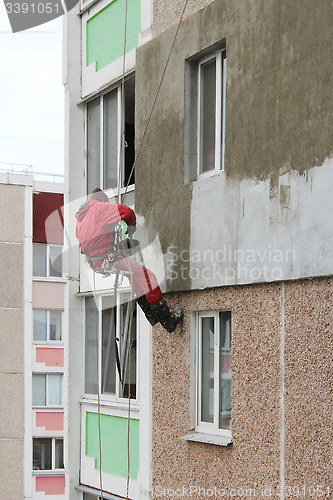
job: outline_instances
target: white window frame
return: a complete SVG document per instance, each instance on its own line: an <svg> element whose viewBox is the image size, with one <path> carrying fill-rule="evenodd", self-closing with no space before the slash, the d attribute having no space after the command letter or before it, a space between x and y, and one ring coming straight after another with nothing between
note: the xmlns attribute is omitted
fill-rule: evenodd
<svg viewBox="0 0 333 500"><path fill-rule="evenodd" d="M63 373L57 373L59 372L51 373L47 373L33 372L31 377L34 377L34 375L45 375L46 377L46 384L45 389L46 393L45 396L46 404L44 405L34 405L33 403L33 408L56 408L58 409L63 408ZM61 399L60 405L49 404L49 377L56 375L61 376L60 391L60 401Z"/></svg>
<svg viewBox="0 0 333 500"><path fill-rule="evenodd" d="M33 437L33 446L34 444L34 439L51 439L51 469L33 469L33 475L40 475L44 473L44 474L52 472L64 472L65 468L65 467L64 463L63 463L64 467L62 468L55 468L55 444L56 440L62 440L63 450L63 462L64 462L64 438L62 437L56 437L52 438L46 437Z"/></svg>
<svg viewBox="0 0 333 500"><path fill-rule="evenodd" d="M49 309L35 308L34 307L33 312L36 310L42 311L46 311L46 319L47 317L46 327L47 339L43 341L44 340L34 340L33 338L33 343L36 344L45 344L50 343L53 345L62 345L63 343L63 334L64 330L63 327L63 323L64 311L59 309ZM50 337L50 325L51 327L50 316L51 312L55 312L54 311L60 312L61 314L61 340L51 340Z"/></svg>
<svg viewBox="0 0 333 500"><path fill-rule="evenodd" d="M197 175L201 177L207 177L224 170L225 152L225 131L226 87L226 76L227 66L226 49L222 49L209 54L199 61L198 66L198 110L197 114L198 118L197 131L198 129L197 144L197 148L198 168ZM215 108L215 115L216 119L215 126L215 168L204 172L202 170L202 118L202 110L203 106L202 91L202 65L214 59L216 60L216 85Z"/></svg>
<svg viewBox="0 0 333 500"><path fill-rule="evenodd" d="M122 94L121 83L119 80L117 84L104 90L100 94L95 96L86 103L85 110L85 123L88 124L88 110L87 105L96 99L99 99L100 113L100 180L99 178L100 186L94 186L96 187L100 187L108 192L109 198L118 198L120 200L121 195L125 193L129 193L135 190L135 183L128 186L127 191L125 186L121 185L125 182L125 153L124 148L121 152L120 142L122 133L125 134L125 106L122 106ZM111 92L117 92L117 165L117 188L106 188L104 184L104 97ZM86 186L87 196L92 194L88 192L88 126L85 127L86 159L86 165L85 165L87 184ZM136 77L134 72L127 76L125 82L130 79ZM123 131L121 131L121 125L123 125ZM121 117L121 109L123 113Z"/></svg>
<svg viewBox="0 0 333 500"><path fill-rule="evenodd" d="M63 245L59 244L44 243L38 242L33 242L33 246L36 245L42 245L46 246L46 276L41 276L33 274L33 279L46 278L54 280L61 279L63 278L63 259L62 262L61 276L50 276L50 251L51 247L56 247L63 248Z"/></svg>
<svg viewBox="0 0 333 500"><path fill-rule="evenodd" d="M118 371L116 369L116 394L102 393L102 376L103 372L102 365L102 311L103 313L102 304L103 298L108 297L114 298L112 297L114 296L101 294L95 297L97 309L96 312L96 320L98 332L98 355L99 363L98 367L99 377L98 386L100 397L100 399L111 404L118 403L122 404L128 401L128 397L119 397L120 389L120 383ZM131 405L134 409L139 400L139 378L138 374L139 364L139 346L138 321L136 324L136 398L131 398ZM116 312L117 316L116 321L117 326L116 335L119 339L119 328L120 322L121 306L124 302L123 298L126 296L134 298L131 290L118 292L117 297L117 303ZM95 394L85 393L84 399L90 399L97 400L97 395ZM137 307L135 301L133 307ZM84 382L85 380L85 372L84 374Z"/></svg>
<svg viewBox="0 0 333 500"><path fill-rule="evenodd" d="M196 344L196 358L197 362L196 379L197 384L196 393L196 426L195 430L197 433L210 434L232 438L232 431L227 429L219 429L219 408L220 386L220 361L219 357L220 351L220 320L219 313L224 311L213 310L211 311L203 311L197 313ZM214 400L214 422L210 423L201 421L201 385L202 363L202 325L201 318L214 318Z"/></svg>

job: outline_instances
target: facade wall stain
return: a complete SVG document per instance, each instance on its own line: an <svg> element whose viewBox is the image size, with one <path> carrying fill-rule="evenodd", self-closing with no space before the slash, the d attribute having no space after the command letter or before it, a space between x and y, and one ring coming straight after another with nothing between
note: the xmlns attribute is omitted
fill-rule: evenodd
<svg viewBox="0 0 333 500"><path fill-rule="evenodd" d="M227 78L224 182L240 183L245 180L269 181L271 208L279 203L279 185L282 175L292 172L306 176L311 169L322 166L333 154L332 141L330 70L330 55L333 41L330 35L333 13L333 5L327 0L321 0L312 11L309 1L300 6L276 0L243 3L226 0L216 0L205 6L197 2L191 10L200 9L190 15L190 8L182 22L165 76L138 160L136 174L136 210L158 231L164 254L172 244L180 250L189 250L191 243L191 231L204 212L208 222L209 231L213 231L212 220L220 214L219 209L222 201L215 207L210 205L210 196L196 213L191 213L194 183L184 184L185 60L217 42L226 41L227 59ZM173 24L168 29L156 28L157 36L137 49L136 74L136 130L138 145L143 132L178 24ZM154 6L155 23L163 13L165 25L173 23L182 7L172 2L167 8L164 2L157 2ZM185 290L194 285L188 276L187 280L176 279L168 281L166 290ZM184 263L185 275L189 275L189 263ZM235 245L228 239L222 243ZM221 219L221 225L229 223ZM226 193L221 192L221 201Z"/></svg>
<svg viewBox="0 0 333 500"><path fill-rule="evenodd" d="M179 488L184 498L206 498L202 491L209 489L225 490L225 498L229 497L232 489L238 491L253 490L251 498L270 498L277 500L282 477L288 487L311 487L320 484L326 492L333 487L330 448L332 437L330 406L333 388L331 379L332 361L328 353L333 340L330 326L333 316L332 279L311 280L220 288L169 295L168 299L175 304L182 303L185 309L185 318L181 334L166 335L160 327L155 327L153 333L153 498L170 498L170 491ZM193 402L189 396L190 372L190 335L196 335L190 328L190 311L231 309L232 319L232 425L233 444L227 448L208 444L188 442L180 439L191 429L190 413L194 411ZM281 352L285 371L284 383L282 376ZM286 436L283 440L282 427Z"/></svg>

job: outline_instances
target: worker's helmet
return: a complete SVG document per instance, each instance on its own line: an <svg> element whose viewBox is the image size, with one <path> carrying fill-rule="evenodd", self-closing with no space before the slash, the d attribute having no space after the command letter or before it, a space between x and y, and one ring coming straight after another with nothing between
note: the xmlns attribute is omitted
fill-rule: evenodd
<svg viewBox="0 0 333 500"><path fill-rule="evenodd" d="M99 188L95 188L92 192L91 197L91 199L93 199L104 202L109 202L109 199L105 192L103 191Z"/></svg>

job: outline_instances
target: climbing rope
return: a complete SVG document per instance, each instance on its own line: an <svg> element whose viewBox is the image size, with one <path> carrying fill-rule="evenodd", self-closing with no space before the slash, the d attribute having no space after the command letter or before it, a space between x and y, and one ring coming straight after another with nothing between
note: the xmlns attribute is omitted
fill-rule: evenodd
<svg viewBox="0 0 333 500"><path fill-rule="evenodd" d="M99 372L99 347L97 327L96 301L95 273L93 271L93 286L94 308L94 319L95 335L96 357L96 362L97 392L97 396L98 406L97 404L98 412L98 423L99 445L99 452L100 466L99 470L100 478L100 486L101 500L103 500L102 474L102 463L101 434L100 411L100 395Z"/></svg>
<svg viewBox="0 0 333 500"><path fill-rule="evenodd" d="M182 12L175 34L163 71L143 133L139 145L122 198L119 190L119 201L123 204L126 196L129 184L135 168L136 163L142 147L155 106L172 52L188 2L188 0L185 0L184 6ZM96 344L97 391L98 423L100 467L99 469L100 479L100 498L103 500L102 471L102 455L101 434L100 411L100 395L99 372L99 364L98 339L96 317L95 273L93 273L94 301L95 340ZM128 349L127 354L129 358L128 361L128 424L127 447L128 474L127 479L126 498L129 499L130 465L130 420L131 398L130 378L131 374L131 333L134 310L131 315L128 338ZM123 69L121 91L121 98L122 106L124 106L125 80L126 39L127 37L127 20L128 0L126 0L125 5L124 47L123 60ZM124 115L124 111L122 108L121 117L120 158L124 157L125 146ZM117 305L116 296L118 276L116 276L115 287L115 308ZM131 289L132 291L132 273L130 272L131 280L130 278ZM130 294L133 302L133 290ZM127 259L124 259L130 269Z"/></svg>
<svg viewBox="0 0 333 500"><path fill-rule="evenodd" d="M127 427L127 469L128 469L126 490L127 500L129 500L130 468L130 423L131 401L131 342L132 324L134 312L133 299L132 280L132 272L127 258L123 258L128 270L131 289L131 299L129 302L127 307L133 307L133 309L129 310L130 321L129 319L127 338L127 346L123 345L122 348L125 349L125 358L124 368L126 365L126 357L128 360L128 414L127 418L128 422ZM100 420L101 416L100 409L100 397L99 368L99 347L97 321L96 306L96 294L95 273L93 273L93 285L94 307L95 342L96 348L96 366L97 388L98 427L99 443L99 451L100 465L99 469L100 481L100 499L103 500L102 466L102 458L101 425ZM122 373L119 365L118 367L119 381L122 386L122 398L125 384L126 370ZM117 308L117 294L119 269L117 269L114 287L114 308ZM110 330L109 335L111 335L112 325L112 315L111 313L110 322ZM119 363L119 354L118 356L118 365Z"/></svg>
<svg viewBox="0 0 333 500"><path fill-rule="evenodd" d="M126 495L126 499L129 500L129 494L130 472L130 422L131 400L131 344L132 322L134 314L133 296L132 279L132 272L129 264L127 259L123 259L129 269L130 275L131 297L131 301L130 301L132 309L130 319L128 339L127 353L128 359L128 411L127 434L127 467L128 471L127 478ZM125 385L125 379L124 382Z"/></svg>
<svg viewBox="0 0 333 500"><path fill-rule="evenodd" d="M147 131L153 112L161 87L166 71L167 67L169 63L172 51L174 47L175 43L180 27L182 21L184 16L187 5L189 0L185 0L184 6L182 12L170 49L163 71L157 90L155 95L150 113L142 136L139 144L137 152L136 152L133 164L125 189L122 199L121 204L123 204L128 188L131 178L133 174L137 159L140 153L143 141L146 135Z"/></svg>
<svg viewBox="0 0 333 500"><path fill-rule="evenodd" d="M120 137L120 158L122 162L123 155L125 159L125 141L124 118L124 112L125 112L123 108L124 104L125 84L125 73L126 51L127 27L128 0L125 0L125 11L124 34L124 40L123 63L122 73L121 94L121 101L122 105L121 116L121 129L120 127L121 132ZM121 200L121 195L119 190L118 197L119 203Z"/></svg>

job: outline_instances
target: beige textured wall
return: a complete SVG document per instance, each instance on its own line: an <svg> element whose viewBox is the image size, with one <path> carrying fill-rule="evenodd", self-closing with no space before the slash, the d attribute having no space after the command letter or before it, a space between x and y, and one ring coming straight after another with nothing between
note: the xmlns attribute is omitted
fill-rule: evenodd
<svg viewBox="0 0 333 500"><path fill-rule="evenodd" d="M23 447L24 425L24 384L23 371L24 367L23 348L23 267L24 209L24 187L20 186L0 184L0 198L3 204L0 216L0 326L0 416L1 420L0 431L0 498L4 500L18 500L23 498Z"/></svg>
<svg viewBox="0 0 333 500"><path fill-rule="evenodd" d="M169 295L170 303L183 305L186 311L182 332L169 335L160 326L153 329L153 484L154 498L172 498L172 490L176 491L176 496L186 498L209 498L202 490L217 488L212 498L265 498L278 499L278 488L285 476L286 498L296 498L297 486L300 492L299 498L319 498L310 487L322 486L323 498L330 499L327 488L333 491L332 458L332 403L333 389L332 374L333 362L331 357L333 338L331 325L333 318L333 279L320 279L294 282L223 288ZM224 447L180 440L190 429L189 367L190 353L190 312L209 309L230 309L232 313L232 421L233 446Z"/></svg>

